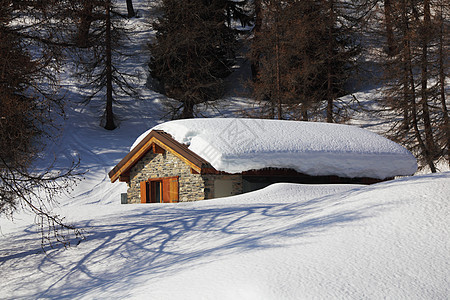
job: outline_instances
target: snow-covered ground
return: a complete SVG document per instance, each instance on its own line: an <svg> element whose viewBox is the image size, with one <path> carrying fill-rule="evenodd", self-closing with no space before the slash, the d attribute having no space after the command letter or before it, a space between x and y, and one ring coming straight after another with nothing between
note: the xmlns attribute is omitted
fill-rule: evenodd
<svg viewBox="0 0 450 300"><path fill-rule="evenodd" d="M0 218L0 299L382 299L449 299L450 289L450 172L409 177L370 186L276 184L261 190L239 196L188 203L136 205L120 205L120 193L127 191L124 183L110 184L107 174L126 154L135 139L143 132L161 122L160 95L147 90L141 100L124 99L124 105L115 111L121 119L120 128L110 132L98 126L98 101L84 107L75 104L67 108L68 116L60 142L49 150L57 154L63 162L75 154L81 157L81 170L89 172L70 195L61 196L59 207L54 210L66 217L68 222L86 229L86 240L67 250L47 249L47 254L42 253L39 236L33 223L34 217L26 213L17 214L14 222ZM140 31L131 45L143 50L149 37L141 18L131 21ZM79 99L81 91L74 88L77 84L69 75L63 79L69 99ZM131 57L130 65L145 71L147 58ZM133 1L136 9L143 15L145 1Z"/></svg>
<svg viewBox="0 0 450 300"><path fill-rule="evenodd" d="M2 239L0 272L2 291L1 298L10 299L64 299L340 299L446 299L450 293L450 172L407 178L370 186L276 184L255 192L227 198L175 204L120 205L118 200L108 204L92 195L62 207L62 212L88 231L86 240L77 247L65 251L49 250L47 256L41 253L38 239L29 233L30 227L19 228ZM98 187L88 187L86 192L95 194L95 189L106 191L110 185L106 180Z"/></svg>

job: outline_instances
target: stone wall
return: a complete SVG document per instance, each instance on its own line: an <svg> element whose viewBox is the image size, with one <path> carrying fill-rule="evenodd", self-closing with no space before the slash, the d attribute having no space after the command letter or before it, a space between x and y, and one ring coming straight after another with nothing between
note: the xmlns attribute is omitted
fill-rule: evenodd
<svg viewBox="0 0 450 300"><path fill-rule="evenodd" d="M167 150L164 154L155 154L150 149L130 170L130 180L127 192L128 203L140 203L140 182L145 181L151 178L158 178L179 176L179 202L195 201L214 198L214 180L226 180L232 182L232 194L235 195L243 193L243 184L242 175L216 175L210 174L204 175L196 174L192 174L190 166Z"/></svg>
<svg viewBox="0 0 450 300"><path fill-rule="evenodd" d="M191 167L185 163L180 159L168 151L163 154L155 154L150 149L130 170L130 180L127 193L128 199L128 203L140 203L140 182L148 180L150 178L157 178L179 176L179 202L202 200L205 198L205 188L204 181L200 174L191 174Z"/></svg>

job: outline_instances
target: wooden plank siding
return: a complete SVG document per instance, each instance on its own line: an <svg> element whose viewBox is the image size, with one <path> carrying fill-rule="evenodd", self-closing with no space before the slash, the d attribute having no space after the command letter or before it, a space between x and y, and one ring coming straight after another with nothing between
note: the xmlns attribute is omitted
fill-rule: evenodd
<svg viewBox="0 0 450 300"><path fill-rule="evenodd" d="M147 181L143 181L141 182L140 183L140 187L141 203L146 203L150 202L149 195L150 195L149 186L149 182Z"/></svg>
<svg viewBox="0 0 450 300"><path fill-rule="evenodd" d="M179 182L178 177L172 177L166 180L169 182L169 202L173 203L179 201Z"/></svg>

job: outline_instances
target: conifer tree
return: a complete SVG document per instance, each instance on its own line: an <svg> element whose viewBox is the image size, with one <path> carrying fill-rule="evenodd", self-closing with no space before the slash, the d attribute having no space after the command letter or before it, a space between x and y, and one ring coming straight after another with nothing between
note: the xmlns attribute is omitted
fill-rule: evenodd
<svg viewBox="0 0 450 300"><path fill-rule="evenodd" d="M442 119L439 133L437 138L441 146L442 152L439 156L446 158L450 167L450 129L449 114L446 102L448 98L445 91L446 85L446 78L448 78L448 72L449 64L448 55L450 51L450 25L448 21L450 18L450 2L443 0L439 0L436 5L436 19L437 29L436 31L438 35L437 42L437 58L437 72L438 82L436 90L439 95L438 98L441 105Z"/></svg>
<svg viewBox="0 0 450 300"><path fill-rule="evenodd" d="M312 112L316 113L320 103L326 102L326 117L329 122L335 121L333 114L335 97L344 94L344 87L354 64L354 58L359 54L359 45L355 42L354 27L358 18L352 12L356 11L355 4L347 5L345 1L320 1L314 0L298 1L294 0L288 1L261 0L255 3L255 10L259 10L259 16L256 21L254 36L252 40L250 57L253 64L253 96L263 107L262 115L271 118L284 118L294 109L299 108L300 113L295 114L294 118L307 120Z"/></svg>
<svg viewBox="0 0 450 300"><path fill-rule="evenodd" d="M48 167L35 168L34 164L45 148L47 142L59 132L55 119L63 115L63 100L56 96L58 91L57 79L54 73L58 68L55 46L57 40L52 35L52 20L44 19L47 6L35 7L25 3L16 3L6 0L0 0L0 194L0 215L12 217L14 212L19 209L25 209L35 214L37 224L41 231L43 245L56 240L67 246L68 241L63 234L66 229L77 237L82 237L80 230L64 222L64 218L52 212L52 208L59 194L70 189L80 175L75 172L76 163L64 169L54 170L51 162ZM25 10L29 20L36 22L36 26L32 26L21 19ZM50 27L46 27L47 21Z"/></svg>
<svg viewBox="0 0 450 300"><path fill-rule="evenodd" d="M448 46L446 47L441 30L445 28L444 23L440 23L440 8L438 3L427 0L402 0L391 4L390 10L394 16L398 16L393 23L393 30L397 51L385 56L385 70L386 88L384 92L383 104L388 106L401 116L401 121L394 124L390 131L393 138L409 147L432 172L437 172L436 162L445 155L448 143L448 113L445 103L445 95L440 88L441 84L445 80L448 67L441 58L448 53ZM442 104L440 109L438 103Z"/></svg>
<svg viewBox="0 0 450 300"><path fill-rule="evenodd" d="M91 25L95 20L99 18L97 11L99 4L97 1L85 0L77 0L73 2L72 10L73 16L71 17L75 20L76 28L75 41L75 45L79 47L84 48L88 47L92 42L90 39L90 35Z"/></svg>
<svg viewBox="0 0 450 300"><path fill-rule="evenodd" d="M162 0L161 7L162 16L153 25L157 32L155 41L150 44L151 60L149 65L151 76L160 82L163 93L176 101L166 103L172 118L193 118L196 114L196 109L199 104L208 104L219 98L223 92L223 79L230 74L231 70L230 66L234 59L235 33L226 23L226 10L227 0L192 0L188 1Z"/></svg>
<svg viewBox="0 0 450 300"><path fill-rule="evenodd" d="M116 103L115 96L120 95L126 95L132 97L138 97L138 93L133 86L134 75L122 71L118 62L125 54L119 50L127 33L122 24L122 17L116 11L110 0L99 0L90 2L93 10L91 14L96 17L91 18L90 28L87 39L89 42L84 48L79 51L79 70L76 75L83 80L84 87L93 91L88 95L85 101L88 102L97 97L104 97L105 101L102 125L106 130L114 130L117 126L113 109L113 104Z"/></svg>

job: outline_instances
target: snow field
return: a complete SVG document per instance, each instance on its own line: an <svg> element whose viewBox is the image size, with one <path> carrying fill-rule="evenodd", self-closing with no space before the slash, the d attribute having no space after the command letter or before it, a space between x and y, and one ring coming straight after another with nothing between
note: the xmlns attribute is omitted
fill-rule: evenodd
<svg viewBox="0 0 450 300"><path fill-rule="evenodd" d="M448 204L450 191L450 172L433 175L406 178L370 186L276 184L255 192L232 197L188 203L147 205L91 204L63 208L63 212L88 230L87 239L76 248L65 251L49 251L48 256L37 254L38 242L25 233L16 232L6 239L13 251L2 255L2 268L6 281L1 284L7 298L64 298L91 299L95 298L160 299L315 299L319 298L354 299L394 298L399 299L445 299L450 292L450 240L450 209Z"/></svg>
<svg viewBox="0 0 450 300"><path fill-rule="evenodd" d="M85 107L80 107L77 102L84 92L77 88L78 83L67 72L62 78L68 97L75 104L67 109L68 116L60 143L53 147L51 152L69 161L78 154L81 159L81 170L89 171L70 195L62 195L55 211L65 216L68 222L86 229L86 240L76 247L63 251L47 248L47 255L42 253L37 229L33 224L34 216L24 213L16 214L14 222L0 218L0 299L302 299L447 299L450 294L450 195L450 172L404 178L371 186L339 185L313 185L278 184L244 195L192 203L137 205L120 205L120 193L127 191L124 183L110 184L107 172L125 156L129 147L141 132L161 122L160 100L164 97L152 91L143 92L143 99L117 99L126 104L114 108L121 121L119 128L112 132L104 131L98 124L102 100L96 101ZM144 50L151 34L143 16L130 22L139 32L129 44L136 54L127 61L127 72L146 69L148 54ZM132 1L141 16L149 13L143 1ZM119 3L125 12L125 0ZM247 101L235 101L244 107ZM370 100L373 92L364 94Z"/></svg>

